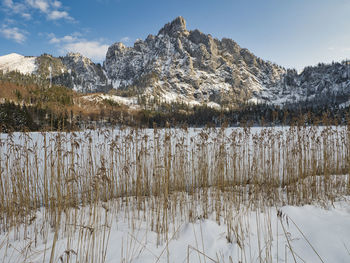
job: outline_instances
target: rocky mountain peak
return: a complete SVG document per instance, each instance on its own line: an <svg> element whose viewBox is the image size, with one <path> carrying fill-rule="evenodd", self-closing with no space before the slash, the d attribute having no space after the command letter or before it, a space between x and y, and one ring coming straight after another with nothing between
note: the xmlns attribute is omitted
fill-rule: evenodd
<svg viewBox="0 0 350 263"><path fill-rule="evenodd" d="M196 103L211 102L219 104L230 103L234 101L244 102L250 99L264 87L269 87L279 80L284 70L278 66L272 65L260 59L241 47L232 40L227 39L219 40L198 30L187 31L184 17L178 17L163 27L156 36L149 35L145 41L140 40L136 41L133 47L126 47L118 43L113 44L108 51L104 65L104 69L108 78L115 89L135 87L144 94L149 94L154 97L158 97L167 101L171 100L182 99Z"/></svg>
<svg viewBox="0 0 350 263"><path fill-rule="evenodd" d="M58 78L58 82L62 82L62 78L67 84L66 85L72 88L77 91L82 91L80 92L86 93L100 91L107 91L110 89L107 78L103 70L99 64L95 64L88 58L84 56L79 53L68 53L65 57L61 57L61 61L66 68L69 73L68 76L66 73L66 76L62 75Z"/></svg>
<svg viewBox="0 0 350 263"><path fill-rule="evenodd" d="M116 56L117 56L123 53L127 48L124 44L120 42L117 42L113 44L108 48L108 50L106 54L106 61L109 58Z"/></svg>
<svg viewBox="0 0 350 263"><path fill-rule="evenodd" d="M69 57L79 59L83 58L83 55L79 53L75 52L70 52L66 54L66 57Z"/></svg>
<svg viewBox="0 0 350 263"><path fill-rule="evenodd" d="M186 23L185 19L183 17L179 16L180 17L175 18L172 22L168 23L159 31L158 35L162 34L163 35L175 36L185 32L187 32Z"/></svg>
<svg viewBox="0 0 350 263"><path fill-rule="evenodd" d="M164 26L157 35L150 35L144 40L138 39L133 46L126 46L122 43L117 42L110 46L107 52L103 67L78 53L69 53L63 57L56 58L46 53L39 57L26 57L16 54L0 56L0 71L6 72L16 70L24 74L36 74L46 78L52 78L53 83L65 86L84 93L93 92L105 92L111 89L122 89L145 98L153 99L158 102L166 102L179 101L194 105L205 103L209 105L238 105L249 102L256 103L269 103L281 105L298 101L311 101L321 103L333 102L350 104L350 62L338 63L327 65L321 64L316 67L307 67L300 75L294 70L287 70L275 64L257 57L247 49L240 47L234 40L227 38L218 39L195 29L190 31L186 29L186 20L180 16Z"/></svg>

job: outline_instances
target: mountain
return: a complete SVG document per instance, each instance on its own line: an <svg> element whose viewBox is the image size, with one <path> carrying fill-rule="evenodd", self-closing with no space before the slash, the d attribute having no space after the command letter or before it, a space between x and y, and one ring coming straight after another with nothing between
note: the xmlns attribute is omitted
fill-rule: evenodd
<svg viewBox="0 0 350 263"><path fill-rule="evenodd" d="M272 104L277 104L281 105L288 104L300 104L307 103L316 106L335 105L342 106L350 100L350 61L344 61L340 63L325 64L321 63L316 66L310 67L312 66L307 67L299 74L294 70L287 70L279 83L273 87L262 91L260 95L262 101Z"/></svg>
<svg viewBox="0 0 350 263"><path fill-rule="evenodd" d="M246 102L258 96L261 91L279 83L286 69L256 57L246 49L241 48L237 43L230 39L218 40L197 30L187 31L186 22L181 16L173 21L165 25L156 36L149 35L145 41L140 40L136 41L133 47L127 47L120 43L116 43L109 47L104 65L107 75L115 89L127 89L131 87L151 97L157 97L164 101L185 100L197 102L213 102L219 104L230 104L234 102Z"/></svg>
<svg viewBox="0 0 350 263"><path fill-rule="evenodd" d="M85 57L78 53L69 53L64 57L60 58L67 69L69 74L72 78L73 85L73 89L84 93L95 92L106 92L112 88L109 82L101 65L93 63L90 59Z"/></svg>
<svg viewBox="0 0 350 263"><path fill-rule="evenodd" d="M341 63L333 63L329 65L322 64L312 67L306 67L300 75L294 69L286 69L257 57L248 50L240 47L237 43L230 39L225 38L219 40L203 33L198 30L189 31L186 27L186 22L181 16L166 25L155 36L149 35L145 41L140 40L136 41L133 47L127 47L118 42L109 47L104 64L105 71L115 89L132 89L167 102L180 100L192 103L215 103L221 105L238 105L242 103L264 103L282 106L286 104L309 103L316 105L325 105L331 103L340 105L350 100L350 63L346 61Z"/></svg>
<svg viewBox="0 0 350 263"><path fill-rule="evenodd" d="M274 105L298 104L323 105L331 104L342 105L350 104L350 63L346 61L327 65L322 64L312 67L306 67L300 74L292 69L286 69L273 63L264 60L251 53L248 49L242 48L233 40L226 38L220 40L196 30L187 30L185 18L179 17L160 29L157 35L150 35L144 40L137 40L131 48L119 42L115 43L109 47L103 66L94 63L88 58L76 53L69 53L63 57L55 57L45 54L39 57L26 57L16 54L11 54L0 57L0 70L5 72L16 70L24 74L34 74L47 79L51 79L52 83L65 86L81 93L108 92L113 89L117 95L129 96L131 101L154 102L182 102L192 105L206 104L213 107L228 106L237 106L248 103L264 103Z"/></svg>
<svg viewBox="0 0 350 263"><path fill-rule="evenodd" d="M33 57L26 57L15 53L11 53L11 54L0 56L0 70L6 72L13 71L17 71L23 74L31 74L35 72L37 67L35 62L37 58Z"/></svg>
<svg viewBox="0 0 350 263"><path fill-rule="evenodd" d="M82 93L103 92L110 90L112 88L100 64L95 64L89 59L77 53L69 53L63 57L54 57L48 54L44 54L38 57L27 57L14 53L0 57L0 70L4 71L5 73L11 71L17 71L23 74L33 74L46 79L51 79L53 84L62 85Z"/></svg>

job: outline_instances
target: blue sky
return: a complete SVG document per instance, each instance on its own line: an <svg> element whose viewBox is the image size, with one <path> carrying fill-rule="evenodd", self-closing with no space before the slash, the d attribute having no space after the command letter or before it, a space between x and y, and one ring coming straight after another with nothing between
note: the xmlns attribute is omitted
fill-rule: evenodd
<svg viewBox="0 0 350 263"><path fill-rule="evenodd" d="M68 1L58 0L0 0L0 55L14 52L25 55L38 55L45 53L56 55L63 55L68 51L79 52L98 62L103 62L106 50L110 44L119 41L131 46L137 38L145 39L148 34L156 34L163 25L181 14L186 20L188 29L199 29L203 32L218 38L226 37L234 39L240 46L247 48L260 57L289 68L296 68L300 70L307 65L313 65L319 62L339 61L350 57L350 0L188 0L179 0L175 1L159 0L75 0Z"/></svg>

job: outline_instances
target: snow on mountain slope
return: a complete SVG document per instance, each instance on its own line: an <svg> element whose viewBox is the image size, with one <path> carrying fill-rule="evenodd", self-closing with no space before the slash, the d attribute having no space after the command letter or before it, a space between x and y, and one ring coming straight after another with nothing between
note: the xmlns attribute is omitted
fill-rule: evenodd
<svg viewBox="0 0 350 263"><path fill-rule="evenodd" d="M79 54L70 53L63 57L55 57L45 54L39 57L25 57L14 53L0 57L0 69L6 72L16 70L24 74L36 74L44 78L52 77L52 83L62 85L82 93L107 92L113 88L132 96L138 96L152 100L156 103L163 103L182 102L191 105L207 104L216 108L234 106L239 106L245 103L264 103L278 105L311 103L309 105L343 105L350 100L350 62L334 63L326 65L322 64L312 67L306 67L301 74L292 69L285 69L273 63L264 60L251 53L248 49L242 48L232 39L224 38L220 40L196 30L187 30L185 18L179 17L160 29L157 35L150 35L144 40L137 40L132 47L128 47L118 42L110 46L107 52L105 61L102 66ZM52 73L47 69L52 67Z"/></svg>
<svg viewBox="0 0 350 263"><path fill-rule="evenodd" d="M17 71L23 74L35 74L45 79L51 78L53 84L65 86L79 92L86 93L107 91L111 89L110 85L105 73L102 68L101 65L93 63L90 59L83 56L77 53L69 53L63 57L55 57L48 54L44 54L38 57L27 57L13 53L6 55L0 57L0 69L5 73L12 71Z"/></svg>
<svg viewBox="0 0 350 263"><path fill-rule="evenodd" d="M33 74L36 70L36 65L35 60L36 62L36 57L27 57L14 53L13 53L0 57L0 70L4 71L5 72L13 71L17 71L23 74Z"/></svg>
<svg viewBox="0 0 350 263"><path fill-rule="evenodd" d="M134 86L142 93L157 97L161 100L168 100L168 94L175 94L200 103L213 102L221 105L247 101L252 97L253 93L272 86L279 81L285 70L281 67L256 57L246 49L240 47L237 43L230 39L219 40L203 33L198 30L188 31L186 27L186 22L181 16L165 25L156 36L149 35L145 41L137 40L133 47L127 47L120 43L113 44L108 50L104 66L105 70L115 89L127 89Z"/></svg>
<svg viewBox="0 0 350 263"><path fill-rule="evenodd" d="M159 101L169 102L186 100L200 103L215 103L222 106L237 105L244 103L264 103L282 106L286 105L310 103L315 106L330 105L338 105L350 100L350 64L348 60L341 63L323 64L321 63L313 67L307 67L299 74L293 69L286 69L257 57L248 50L239 46L235 41L225 38L220 40L196 30L187 31L185 18L179 17L167 24L155 35L150 35L144 40L137 40L132 47L127 47L118 42L109 47L104 64L105 71L115 89L123 89L136 88L141 93L153 97L157 97Z"/></svg>
<svg viewBox="0 0 350 263"><path fill-rule="evenodd" d="M70 73L70 77L72 78L73 86L72 88L76 91L84 93L98 92L107 91L111 88L109 84L108 80L101 66L101 65L93 63L89 58L85 57L78 53L69 53L64 57L60 58L63 63Z"/></svg>
<svg viewBox="0 0 350 263"><path fill-rule="evenodd" d="M98 103L106 101L110 101L116 103L120 105L124 105L130 107L130 109L139 109L140 107L139 102L139 98L136 96L129 97L125 97L114 95L99 93L95 93L97 94L88 94L81 97L81 101L86 101ZM162 103L172 103L176 102L185 104L191 107L198 106L202 104L195 100L190 100L182 96L178 96L177 94L171 93L166 93L162 98ZM206 105L207 107L216 109L220 109L220 105L214 102L208 102Z"/></svg>
<svg viewBox="0 0 350 263"><path fill-rule="evenodd" d="M350 100L350 65L349 61L344 61L340 63L324 64L320 63L319 65L311 67L307 67L299 74L294 70L287 70L285 74L282 76L281 81L270 87L262 89L261 91L255 94L257 100L262 102L280 105L283 105L287 103L311 103L314 105L337 105L344 106L346 102Z"/></svg>
<svg viewBox="0 0 350 263"><path fill-rule="evenodd" d="M105 101L110 101L121 105L125 105L130 107L131 108L135 109L139 108L138 102L137 101L137 97L123 97L115 95L104 94L100 93L102 94L97 94L85 95L81 97L82 100L99 103Z"/></svg>

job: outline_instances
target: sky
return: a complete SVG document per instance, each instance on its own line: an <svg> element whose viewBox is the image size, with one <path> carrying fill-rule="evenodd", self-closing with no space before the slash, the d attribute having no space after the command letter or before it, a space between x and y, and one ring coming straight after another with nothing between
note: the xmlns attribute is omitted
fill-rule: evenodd
<svg viewBox="0 0 350 263"><path fill-rule="evenodd" d="M300 71L303 67L316 64L320 62L327 63L350 59L350 0L192 0L179 0L175 1L161 0L72 0L68 1L58 0L0 0L0 56L11 53L17 53L28 56L36 56L46 53L56 56L64 55L68 52L79 52L97 62L103 62L109 45L119 41L131 47L137 39L144 39L150 34L156 35L164 25L179 16L183 16L187 23L188 30L198 29L203 32L219 39L225 37L234 39L241 47L247 48L257 56L288 68L295 68Z"/></svg>

